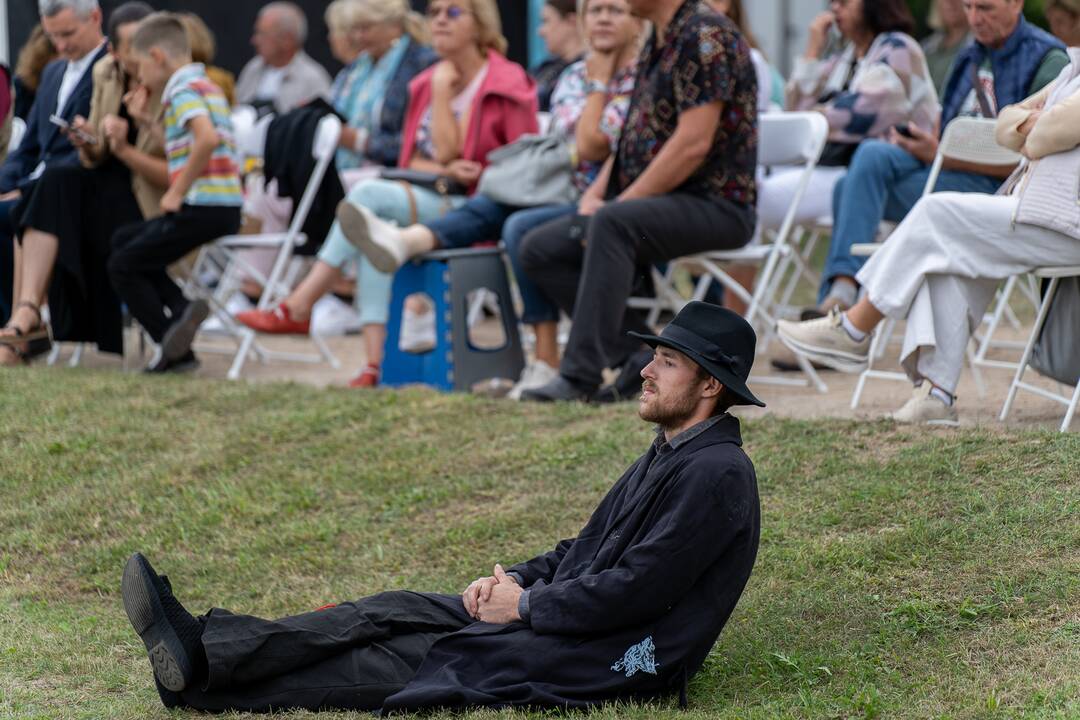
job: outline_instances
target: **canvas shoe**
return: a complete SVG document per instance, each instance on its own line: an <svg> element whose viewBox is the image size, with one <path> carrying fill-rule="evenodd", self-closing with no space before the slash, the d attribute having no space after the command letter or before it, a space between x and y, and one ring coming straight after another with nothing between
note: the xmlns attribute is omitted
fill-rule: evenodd
<svg viewBox="0 0 1080 720"><path fill-rule="evenodd" d="M405 244L400 240L401 232L397 226L382 219L365 207L343 200L337 207L336 216L345 238L365 256L378 271L387 274L394 274L407 260Z"/></svg>
<svg viewBox="0 0 1080 720"><path fill-rule="evenodd" d="M804 322L781 320L777 321L777 336L788 348L810 360L846 373L860 373L867 367L872 334L868 333L861 341L854 340L842 326L842 313L834 308L826 317Z"/></svg>
<svg viewBox="0 0 1080 720"><path fill-rule="evenodd" d="M512 400L520 400L523 391L544 386L558 377L558 371L545 362L538 360L527 365L518 381L506 396Z"/></svg>
<svg viewBox="0 0 1080 720"><path fill-rule="evenodd" d="M430 310L423 313L417 313L407 307L403 314L401 333L399 341L399 349L403 352L419 354L428 352L436 346L436 333L435 312Z"/></svg>
<svg viewBox="0 0 1080 720"><path fill-rule="evenodd" d="M928 382L923 382L920 386L916 387L911 398L898 410L892 413L888 417L896 422L906 424L919 424L954 427L959 426L958 414L955 405L947 405L940 399L931 394L934 385Z"/></svg>

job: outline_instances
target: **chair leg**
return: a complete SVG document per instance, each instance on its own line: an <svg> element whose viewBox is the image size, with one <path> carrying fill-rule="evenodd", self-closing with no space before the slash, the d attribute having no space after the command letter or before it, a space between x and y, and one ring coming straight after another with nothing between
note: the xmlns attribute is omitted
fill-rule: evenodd
<svg viewBox="0 0 1080 720"><path fill-rule="evenodd" d="M1049 311L1051 303L1059 282L1059 278L1052 278L1050 282L1045 295L1041 302L1035 323L1012 382L1003 408L999 417L999 421L1004 422L1009 414L1032 354L1035 343L1036 343Z"/></svg>
<svg viewBox="0 0 1080 720"><path fill-rule="evenodd" d="M1009 299L1017 282L1017 277L1013 276L1007 280L1005 286L998 291L998 298L988 326L976 353L975 362L981 362L985 360L986 354L991 345L992 339L1002 319L1004 313L1009 303Z"/></svg>
<svg viewBox="0 0 1080 720"><path fill-rule="evenodd" d="M1071 424L1078 407L1080 404L1080 382L1078 382L1076 386L1068 409L1062 424L1060 428L1060 432L1067 432Z"/></svg>
<svg viewBox="0 0 1080 720"><path fill-rule="evenodd" d="M78 343L74 349L71 357L69 360L68 365L71 369L79 366L84 353L85 343Z"/></svg>
<svg viewBox="0 0 1080 720"><path fill-rule="evenodd" d="M873 362L882 356L890 338L896 323L892 318L888 318L878 332L874 334L868 354L868 366L860 375L850 403L851 410L857 409L867 382L873 369Z"/></svg>

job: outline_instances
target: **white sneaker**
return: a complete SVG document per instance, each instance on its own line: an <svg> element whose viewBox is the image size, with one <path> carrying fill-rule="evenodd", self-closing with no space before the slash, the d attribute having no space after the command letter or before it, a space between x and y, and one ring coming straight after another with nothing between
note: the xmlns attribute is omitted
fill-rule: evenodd
<svg viewBox="0 0 1080 720"><path fill-rule="evenodd" d="M558 369L552 367L545 362L537 360L526 366L518 382L506 396L511 400L520 400L523 391L544 386L559 376Z"/></svg>
<svg viewBox="0 0 1080 720"><path fill-rule="evenodd" d="M916 387L911 398L898 410L892 413L888 417L896 422L906 424L920 424L955 427L959 425L958 415L955 405L947 405L939 398L932 395L932 384L924 381L920 386Z"/></svg>
<svg viewBox="0 0 1080 720"><path fill-rule="evenodd" d="M403 317L399 346L400 351L419 354L427 352L433 349L436 344L435 312L431 310L420 314L406 308Z"/></svg>
<svg viewBox="0 0 1080 720"><path fill-rule="evenodd" d="M793 351L811 360L843 372L858 373L866 369L867 365L872 335L868 333L861 342L854 340L842 326L842 313L834 308L826 317L802 322L783 320L777 321L777 334L780 340Z"/></svg>
<svg viewBox="0 0 1080 720"><path fill-rule="evenodd" d="M311 316L311 334L316 334L322 336L339 336L359 332L361 328L360 317L354 308L333 295L325 295L316 302L312 309Z"/></svg>
<svg viewBox="0 0 1080 720"><path fill-rule="evenodd" d="M250 311L256 308L247 297L242 292L235 292L225 304L225 310L233 317L240 313ZM212 313L210 317L201 325L200 332L217 333L222 333L226 331L225 325L217 315Z"/></svg>
<svg viewBox="0 0 1080 720"><path fill-rule="evenodd" d="M375 268L383 273L391 274L397 271L407 260L405 247L400 238L401 232L397 226L382 219L365 207L343 200L337 207L336 216L344 235L348 242L364 254Z"/></svg>

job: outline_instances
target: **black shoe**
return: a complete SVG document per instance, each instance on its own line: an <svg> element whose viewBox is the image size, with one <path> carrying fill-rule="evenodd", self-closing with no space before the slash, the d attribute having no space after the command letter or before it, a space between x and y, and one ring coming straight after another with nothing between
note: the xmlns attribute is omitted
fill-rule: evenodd
<svg viewBox="0 0 1080 720"><path fill-rule="evenodd" d="M588 388L572 381L561 375L544 386L523 391L520 399L524 401L543 402L574 401L588 402L595 388Z"/></svg>
<svg viewBox="0 0 1080 720"><path fill-rule="evenodd" d="M592 398L592 403L607 404L635 400L641 395L642 381L641 372L652 360L654 352L650 349L633 353L624 363L619 373L613 382L601 388Z"/></svg>
<svg viewBox="0 0 1080 720"><path fill-rule="evenodd" d="M174 362L184 357L190 353L192 344L199 328L209 315L209 307L206 301L201 299L197 299L189 302L180 315L169 327L164 334L161 346L163 359Z"/></svg>
<svg viewBox="0 0 1080 720"><path fill-rule="evenodd" d="M200 365L199 361L190 349L185 355L174 361L169 361L162 352L152 360L150 365L145 368L143 372L148 374L181 373L192 372L198 369Z"/></svg>
<svg viewBox="0 0 1080 720"><path fill-rule="evenodd" d="M195 675L196 663L200 656L200 644L203 625L185 609L173 595L169 586L156 574L146 558L138 552L129 558L124 570L121 589L125 610L131 624L144 642L156 679L165 690L178 694L191 684ZM162 694L163 704L180 699Z"/></svg>

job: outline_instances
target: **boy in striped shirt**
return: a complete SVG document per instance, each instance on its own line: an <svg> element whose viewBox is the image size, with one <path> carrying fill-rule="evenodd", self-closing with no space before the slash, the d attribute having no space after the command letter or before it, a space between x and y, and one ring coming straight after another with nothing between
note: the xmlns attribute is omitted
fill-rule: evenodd
<svg viewBox="0 0 1080 720"><path fill-rule="evenodd" d="M205 300L188 301L165 269L197 247L239 230L242 199L236 148L231 126L229 106L221 90L206 77L204 65L192 62L190 46L182 21L167 13L157 13L141 22L132 41L139 66L140 82L153 92L161 90L165 115L165 142L168 161L169 186L160 203L163 216L117 230L108 269L115 289L133 316L158 345L158 351L147 372L177 372L194 369L198 364L191 348L197 329L209 312Z"/></svg>

